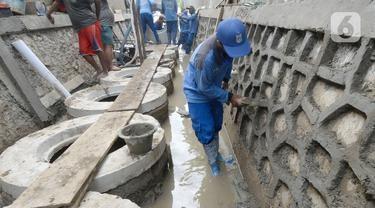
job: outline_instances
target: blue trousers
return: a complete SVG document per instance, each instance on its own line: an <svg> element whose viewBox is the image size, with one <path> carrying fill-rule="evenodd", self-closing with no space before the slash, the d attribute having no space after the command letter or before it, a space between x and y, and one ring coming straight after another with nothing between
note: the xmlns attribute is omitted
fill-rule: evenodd
<svg viewBox="0 0 375 208"><path fill-rule="evenodd" d="M167 28L168 44L169 44L173 43L172 44L176 45L176 40L178 27L178 23L177 20L175 21L168 21L166 22Z"/></svg>
<svg viewBox="0 0 375 208"><path fill-rule="evenodd" d="M191 52L191 48L193 44L196 34L194 33L189 33L187 40L185 44L184 46L183 44L183 49L185 50L186 54L189 54Z"/></svg>
<svg viewBox="0 0 375 208"><path fill-rule="evenodd" d="M192 126L196 136L198 138L199 142L203 144L204 149L208 159L209 164L213 164L216 160L218 154L219 144L219 135L218 137L219 132L222 128L223 118L223 104L217 101L213 101L209 103L188 103L189 111L190 116L192 121Z"/></svg>
<svg viewBox="0 0 375 208"><path fill-rule="evenodd" d="M142 13L140 14L141 20L141 24L144 36L144 41L146 41L146 35L147 25L149 26L153 33L156 41L158 43L160 43L160 39L156 30L153 20L153 16L151 14L147 13Z"/></svg>
<svg viewBox="0 0 375 208"><path fill-rule="evenodd" d="M180 32L179 40L178 41L178 45L184 45L186 43L189 33L190 32Z"/></svg>

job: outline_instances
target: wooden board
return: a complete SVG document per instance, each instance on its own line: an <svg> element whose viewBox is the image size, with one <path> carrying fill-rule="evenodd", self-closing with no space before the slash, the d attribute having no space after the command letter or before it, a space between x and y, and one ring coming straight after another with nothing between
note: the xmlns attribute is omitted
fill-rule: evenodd
<svg viewBox="0 0 375 208"><path fill-rule="evenodd" d="M47 108L49 108L61 99L62 97L56 90L52 90L51 92L41 98L41 101L43 105ZM74 77L74 78L63 84L66 89L70 92L71 92L76 89L85 82L85 81L82 76L78 75Z"/></svg>
<svg viewBox="0 0 375 208"><path fill-rule="evenodd" d="M94 125L93 125L73 143L63 155L57 160L32 183L10 207L15 208L54 207L58 207L69 206L77 200L77 196L86 191L81 189L89 184L88 181L94 174L107 153L117 137L119 129L127 124L133 116L134 111L125 111L123 112L110 112L104 113Z"/></svg>
<svg viewBox="0 0 375 208"><path fill-rule="evenodd" d="M111 112L129 110L137 110L140 105L145 93L143 94L139 92L146 92L149 85L155 72L162 55L164 53L166 46L164 45L156 45L151 47L150 48L154 51L149 56L143 63L140 68L137 72L125 87L125 91L117 97L116 101L111 107L108 111Z"/></svg>

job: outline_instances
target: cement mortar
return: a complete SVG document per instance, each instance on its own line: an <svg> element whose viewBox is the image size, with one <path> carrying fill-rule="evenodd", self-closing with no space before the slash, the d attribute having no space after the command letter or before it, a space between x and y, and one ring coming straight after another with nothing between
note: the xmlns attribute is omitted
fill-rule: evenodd
<svg viewBox="0 0 375 208"><path fill-rule="evenodd" d="M51 159L55 153L72 143L76 139L92 124L97 121L100 115L83 117L63 122L34 133L20 140L14 145L5 150L0 156L0 183L2 191L12 196L12 198L17 198L22 192L38 175L49 167ZM140 175L149 169L158 161L165 151L166 147L163 129L160 128L160 124L152 117L136 113L130 123L147 121L158 127L154 135L152 150L146 154L141 156L135 156L130 154L127 146L120 146L108 155L90 186L89 189L94 191L103 192L114 189Z"/></svg>

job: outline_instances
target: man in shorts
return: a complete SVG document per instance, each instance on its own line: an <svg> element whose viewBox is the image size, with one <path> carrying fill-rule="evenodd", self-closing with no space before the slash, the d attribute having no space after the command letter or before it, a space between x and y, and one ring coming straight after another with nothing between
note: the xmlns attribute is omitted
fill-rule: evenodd
<svg viewBox="0 0 375 208"><path fill-rule="evenodd" d="M113 61L112 63L113 57L113 42L114 44L113 35L114 15L110 8L108 3L107 0L101 0L100 22L101 24L101 33L102 41L104 48L104 53L106 57L107 61L107 65L109 70L119 70L119 68L113 66Z"/></svg>
<svg viewBox="0 0 375 208"><path fill-rule="evenodd" d="M102 72L105 77L108 73L109 68L107 65L107 60L102 48L101 28L99 20L101 8L101 4L100 0L94 0L96 10L95 14L91 7L92 0L56 0L52 5L47 14L47 18L54 24L54 19L51 14L61 5L64 5L72 23L72 25L75 31L78 32L79 42L79 49L80 53L83 57L97 72L94 78L97 78ZM93 56L98 55L102 68L97 64Z"/></svg>

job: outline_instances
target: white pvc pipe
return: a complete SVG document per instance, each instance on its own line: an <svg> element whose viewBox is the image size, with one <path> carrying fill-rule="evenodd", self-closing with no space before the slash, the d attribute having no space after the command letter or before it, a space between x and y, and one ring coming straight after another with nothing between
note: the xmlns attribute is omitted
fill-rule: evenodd
<svg viewBox="0 0 375 208"><path fill-rule="evenodd" d="M62 95L66 98L72 95L70 93L56 78L46 67L40 60L22 40L18 40L12 43L12 44L18 51L34 68L41 76L45 79Z"/></svg>

